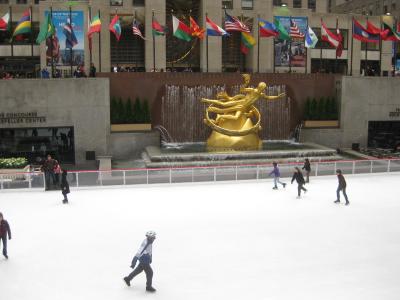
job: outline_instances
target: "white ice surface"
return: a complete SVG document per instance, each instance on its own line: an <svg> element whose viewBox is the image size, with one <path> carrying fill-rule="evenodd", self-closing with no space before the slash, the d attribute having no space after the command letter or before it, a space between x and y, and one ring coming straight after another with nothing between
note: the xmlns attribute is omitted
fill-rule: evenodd
<svg viewBox="0 0 400 300"><path fill-rule="evenodd" d="M334 204L337 179L333 177L312 178L308 193L301 199L296 199L296 184L290 185L284 190L272 191L272 181L147 186L120 188L72 190L69 206L62 205L60 192L0 192L0 208L11 225L13 237L9 244L9 260L0 259L0 300L109 300L158 299L167 300L250 299L254 300L307 299L400 300L400 203L399 190L400 174L390 174L347 176L348 192L351 203L349 207ZM134 279L129 289L121 279L130 272L130 261L142 241L147 230L156 230L158 235L153 247L154 287L158 289L156 294L146 294L144 273Z"/></svg>

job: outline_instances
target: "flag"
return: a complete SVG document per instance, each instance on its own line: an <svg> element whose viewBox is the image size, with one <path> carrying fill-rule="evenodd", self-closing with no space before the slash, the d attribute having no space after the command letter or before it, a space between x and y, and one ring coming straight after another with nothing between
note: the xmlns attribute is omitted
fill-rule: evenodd
<svg viewBox="0 0 400 300"><path fill-rule="evenodd" d="M277 30L279 35L278 34L278 39L283 40L290 40L290 38L289 34L284 27L279 21L276 17L274 23L274 24Z"/></svg>
<svg viewBox="0 0 400 300"><path fill-rule="evenodd" d="M132 29L133 35L137 35L138 36L144 40L145 40L144 36L143 36L141 31L140 30L138 26L139 26L139 24L136 20L136 18L133 22Z"/></svg>
<svg viewBox="0 0 400 300"><path fill-rule="evenodd" d="M39 44L46 40L48 38L54 35L55 33L55 27L52 21L51 13L47 13L47 15L45 21L41 24L40 29L38 36L36 40L36 43Z"/></svg>
<svg viewBox="0 0 400 300"><path fill-rule="evenodd" d="M228 31L235 31L251 33L249 27L242 22L237 18L229 15L225 12L225 30Z"/></svg>
<svg viewBox="0 0 400 300"><path fill-rule="evenodd" d="M358 21L354 19L353 22L353 38L363 42L378 43L380 40L380 34L373 34L369 32L368 31L368 30L361 25Z"/></svg>
<svg viewBox="0 0 400 300"><path fill-rule="evenodd" d="M217 25L213 22L207 17L206 18L206 23L207 35L210 36L222 36L229 35L226 31Z"/></svg>
<svg viewBox="0 0 400 300"><path fill-rule="evenodd" d="M241 52L244 54L248 54L249 50L256 44L256 42L253 36L250 34L246 32L241 32Z"/></svg>
<svg viewBox="0 0 400 300"><path fill-rule="evenodd" d="M0 19L0 31L7 31L9 27L9 13L7 13L1 18Z"/></svg>
<svg viewBox="0 0 400 300"><path fill-rule="evenodd" d="M259 31L260 37L276 37L280 34L279 33L275 25L275 24L269 22L260 18L259 19Z"/></svg>
<svg viewBox="0 0 400 300"><path fill-rule="evenodd" d="M192 36L195 37L199 38L200 40L204 38L204 35L205 29L200 28L194 19L190 16L190 31Z"/></svg>
<svg viewBox="0 0 400 300"><path fill-rule="evenodd" d="M338 27L336 29L336 33L339 40L339 44L337 48L336 49L336 57L341 57L343 50L343 37Z"/></svg>
<svg viewBox="0 0 400 300"><path fill-rule="evenodd" d="M89 40L91 38L92 34L96 33L100 33L101 31L101 21L99 15L97 15L93 17L89 25L88 34Z"/></svg>
<svg viewBox="0 0 400 300"><path fill-rule="evenodd" d="M119 19L118 15L115 15L112 20L109 26L109 30L114 34L117 41L119 41L121 36L121 28Z"/></svg>
<svg viewBox="0 0 400 300"><path fill-rule="evenodd" d="M318 39L316 35L309 25L308 28L306 32L305 39L305 47L308 48L315 48L316 45L318 41Z"/></svg>
<svg viewBox="0 0 400 300"><path fill-rule="evenodd" d="M63 32L66 38L66 42L65 40L66 45L65 48L67 49L71 49L76 45L78 44L78 41L73 30L71 19L70 21L69 18L63 28Z"/></svg>
<svg viewBox="0 0 400 300"><path fill-rule="evenodd" d="M370 33L372 34L376 34L380 35L382 32L383 31L379 28L378 28L374 25L368 20L367 21L367 26L366 30Z"/></svg>
<svg viewBox="0 0 400 300"><path fill-rule="evenodd" d="M339 47L340 47L341 41L340 37L336 34L332 33L326 26L321 19L321 40L324 41L328 42L330 45L336 49Z"/></svg>
<svg viewBox="0 0 400 300"><path fill-rule="evenodd" d="M296 22L291 19L290 22L290 37L293 39L304 39L304 34L300 32L300 31L299 27L298 27Z"/></svg>
<svg viewBox="0 0 400 300"><path fill-rule="evenodd" d="M383 23L383 31L381 35L382 40L386 41L390 41L399 42L400 40L400 34L396 32L395 28L393 28L387 24L385 23Z"/></svg>
<svg viewBox="0 0 400 300"><path fill-rule="evenodd" d="M30 10L28 10L24 12L23 15L17 24L12 37L13 38L19 35L26 34L31 32L31 15Z"/></svg>
<svg viewBox="0 0 400 300"><path fill-rule="evenodd" d="M178 19L173 15L172 14L173 28L173 34L176 38L184 40L188 42L190 42L192 38L191 37L191 33L190 28Z"/></svg>
<svg viewBox="0 0 400 300"><path fill-rule="evenodd" d="M165 34L165 30L155 18L153 17L152 25L152 29L153 35L163 35Z"/></svg>

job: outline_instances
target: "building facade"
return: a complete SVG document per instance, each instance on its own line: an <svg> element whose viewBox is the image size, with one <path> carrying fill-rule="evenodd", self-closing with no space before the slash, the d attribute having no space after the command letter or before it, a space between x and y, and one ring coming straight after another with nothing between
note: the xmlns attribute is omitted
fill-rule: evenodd
<svg viewBox="0 0 400 300"><path fill-rule="evenodd" d="M110 72L115 66L137 71L167 70L171 69L216 72L227 71L308 73L315 72L332 72L359 76L368 64L378 73L390 75L393 68L392 52L393 44L385 41L381 47L372 44L367 47L358 41L352 39L352 17L364 24L366 17L361 14L349 15L346 10L339 14L340 1L320 0L291 0L287 1L267 0L230 0L226 1L204 0L98 0L74 1L0 0L0 16L10 12L13 29L24 12L31 8L32 12L32 35L23 40L10 42L10 33L0 32L0 71L21 72L36 74L45 67L50 68L49 57L51 53L59 57L52 66L68 76L80 65L89 66L92 62L99 72ZM319 35L322 20L331 29L335 30L337 24L344 37L344 50L341 57L336 57L336 51L325 43L319 42L316 48L307 50L302 45L297 49L290 46L294 56L297 51L302 52L304 63L297 65L279 63L279 53L284 45L280 45L271 38L258 38L257 18L273 21L274 17L301 18ZM246 56L240 53L240 34L233 32L229 38L211 37L201 40L195 39L189 43L178 40L172 36L172 13L188 24L188 15L192 16L204 28L206 15L218 25L223 24L224 10L231 15L239 17L248 24L257 43ZM35 41L40 25L51 10L57 22L56 27L61 31L70 16L76 32L79 31L78 44L71 53L65 49L62 31L57 33L60 38L59 44L52 46L43 42L38 46ZM89 18L99 14L102 22L100 34L94 34L90 51L89 42L86 36ZM111 20L116 13L120 17L122 30L121 39L118 43L108 27ZM151 34L153 16L161 24L169 28L165 36L157 36L153 39ZM382 18L392 25L394 21L393 16L372 16L368 19L378 27ZM145 41L132 33L132 21L137 20L140 28L146 37ZM52 52L60 48L60 54Z"/></svg>

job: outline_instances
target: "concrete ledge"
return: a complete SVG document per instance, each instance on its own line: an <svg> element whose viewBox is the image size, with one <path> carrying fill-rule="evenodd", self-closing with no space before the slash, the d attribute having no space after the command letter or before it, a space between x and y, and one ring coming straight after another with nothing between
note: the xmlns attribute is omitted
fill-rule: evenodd
<svg viewBox="0 0 400 300"><path fill-rule="evenodd" d="M151 131L152 125L150 124L144 123L146 124L112 124L111 127L111 132L125 132L144 131Z"/></svg>
<svg viewBox="0 0 400 300"><path fill-rule="evenodd" d="M338 128L339 126L339 121L337 120L307 120L305 121L304 122L304 128Z"/></svg>

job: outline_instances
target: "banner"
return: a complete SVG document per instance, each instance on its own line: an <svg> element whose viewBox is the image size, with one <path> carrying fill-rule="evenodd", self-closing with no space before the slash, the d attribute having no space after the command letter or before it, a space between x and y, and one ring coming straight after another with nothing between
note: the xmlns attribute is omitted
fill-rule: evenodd
<svg viewBox="0 0 400 300"><path fill-rule="evenodd" d="M64 27L68 22L70 15L70 11L53 11L52 16L53 23L55 27L55 37L53 38L53 42L52 46L50 38L46 40L46 47L47 65L51 66L51 52L53 52L53 61L55 66L70 66L70 60L71 50L66 48L66 37L64 33ZM85 39L84 30L84 15L83 11L71 11L72 20L71 21L74 32L78 42L73 48L73 65L78 66L84 64L84 43ZM49 11L45 11L45 18L51 12Z"/></svg>
<svg viewBox="0 0 400 300"><path fill-rule="evenodd" d="M291 40L281 40L275 38L274 41L275 53L274 62L276 67L289 67L289 62L291 62L291 67L305 67L306 63L306 56L305 39L295 38L291 38ZM291 33L290 19L297 26L300 32L305 36L307 30L307 26L308 22L307 17L295 17L279 16L274 17L279 21L289 34ZM289 48L291 52L289 54Z"/></svg>

